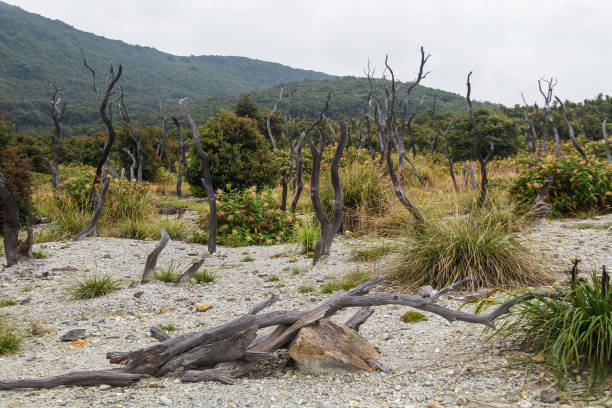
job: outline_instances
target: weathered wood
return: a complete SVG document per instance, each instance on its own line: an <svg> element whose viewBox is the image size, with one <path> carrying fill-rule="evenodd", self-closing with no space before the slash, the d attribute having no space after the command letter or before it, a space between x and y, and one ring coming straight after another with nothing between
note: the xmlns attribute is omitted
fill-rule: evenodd
<svg viewBox="0 0 612 408"><path fill-rule="evenodd" d="M604 142L605 150L607 161L610 164L612 164L612 158L610 150L610 144L608 136L607 127L607 122L608 118L605 118L602 122L602 130Z"/></svg>
<svg viewBox="0 0 612 408"><path fill-rule="evenodd" d="M254 366L254 363L239 361L234 362L218 363L213 369L201 370L190 370L185 372L181 378L181 382L193 382L210 381L212 380L219 381L226 384L235 384L237 378L242 376L249 372Z"/></svg>
<svg viewBox="0 0 612 408"><path fill-rule="evenodd" d="M536 217L544 217L549 215L552 210L552 205L546 202L549 195L550 188L554 180L552 175L543 182L543 186L538 191L535 201L530 210L531 216Z"/></svg>
<svg viewBox="0 0 612 408"><path fill-rule="evenodd" d="M255 362L260 361L267 361L276 359L280 358L277 352L264 352L247 350L245 356L243 357L245 361Z"/></svg>
<svg viewBox="0 0 612 408"><path fill-rule="evenodd" d="M34 235L33 230L31 222L31 216L27 214L26 219L26 230L27 234L26 245L26 251L25 256L29 258L34 258L33 254L32 249L33 251Z"/></svg>
<svg viewBox="0 0 612 408"><path fill-rule="evenodd" d="M182 130L179 122L177 118L173 116L172 119L177 129L179 136L180 158L178 162L177 175L177 182L176 186L177 196L180 197L182 196L182 175L187 166L186 149L186 144Z"/></svg>
<svg viewBox="0 0 612 408"><path fill-rule="evenodd" d="M157 340L161 342L167 340L172 337L167 333L167 332L160 328L156 326L153 326L149 328L149 329L151 336L152 337Z"/></svg>
<svg viewBox="0 0 612 408"><path fill-rule="evenodd" d="M348 320L343 324L346 326L358 332L362 324L374 313L374 309L370 307L362 307Z"/></svg>
<svg viewBox="0 0 612 408"><path fill-rule="evenodd" d="M210 171L210 162L208 154L203 149L200 140L199 131L195 122L191 117L187 109L188 98L183 98L179 100L179 106L187 121L191 129L195 147L201 162L202 168L202 181L207 197L209 204L209 229L208 250L210 254L214 254L216 250L217 222L217 213L215 192L212 183L212 179Z"/></svg>
<svg viewBox="0 0 612 408"><path fill-rule="evenodd" d="M132 161L130 167L130 181L134 181L135 179L135 172L134 172L136 165L136 159L132 152L129 149L125 148L124 147L123 151L126 152Z"/></svg>
<svg viewBox="0 0 612 408"><path fill-rule="evenodd" d="M256 338L257 326L253 326L216 342L203 344L188 351L170 360L160 367L157 376L162 376L175 370L182 367L187 370L205 366L212 366L220 362L228 362L237 360L243 358L246 354L249 344Z"/></svg>
<svg viewBox="0 0 612 408"><path fill-rule="evenodd" d="M312 157L311 186L311 199L321 230L320 238L317 241L314 248L313 265L315 265L321 257L330 255L332 241L342 222L344 211L344 195L341 181L339 175L339 167L343 152L348 139L348 129L345 121L340 121L341 127L341 133L340 140L337 146L330 166L331 180L334 192L333 214L331 220L326 215L321 202L319 192L321 159L325 146L325 138L321 136L320 146L318 151L311 137L309 141Z"/></svg>
<svg viewBox="0 0 612 408"><path fill-rule="evenodd" d="M286 329L277 337L271 342L261 351L271 351L276 349L285 343L298 331L303 327L307 326L323 318L330 309L330 306L325 306L307 314L298 320Z"/></svg>
<svg viewBox="0 0 612 408"><path fill-rule="evenodd" d="M555 158L559 159L560 155L560 137L557 128L555 124L550 106L552 99L554 87L556 86L557 82L554 78L550 78L550 80L542 79L538 80L538 87L540 92L544 99L544 105L547 117L548 120L553 130L554 138L555 150ZM548 87L546 93L542 88L542 82L546 83ZM547 149L546 144L543 144L543 148L546 153ZM543 141L544 143L546 138L545 137ZM547 129L545 126L545 132Z"/></svg>
<svg viewBox="0 0 612 408"><path fill-rule="evenodd" d="M280 299L278 295L274 294L271 297L264 301L259 303L254 306L249 310L248 314L253 315L255 315L265 308L266 308L277 302Z"/></svg>
<svg viewBox="0 0 612 408"><path fill-rule="evenodd" d="M208 254L204 256L199 260L194 262L179 278L176 284L177 286L181 286L187 284L193 276L201 267L205 261L209 254Z"/></svg>
<svg viewBox="0 0 612 408"><path fill-rule="evenodd" d="M96 197L95 202L95 207L92 219L88 225L74 237L73 241L78 241L88 236L97 235L97 225L103 209L105 203L110 181L108 177L104 177L102 190L99 195L96 194L95 187L95 183L93 188L92 193Z"/></svg>
<svg viewBox="0 0 612 408"><path fill-rule="evenodd" d="M7 265L9 267L18 263L19 257L17 246L18 242L19 222L19 209L14 195L7 180L0 171L0 200L2 204L3 214L3 218L4 250L7 261Z"/></svg>
<svg viewBox="0 0 612 408"><path fill-rule="evenodd" d="M163 227L161 229L161 238L159 242L148 256L145 265L141 282L144 284L150 282L154 276L154 272L159 254L160 254L167 244L170 238Z"/></svg>
<svg viewBox="0 0 612 408"><path fill-rule="evenodd" d="M568 128L569 134L570 139L574 147L582 157L585 162L588 162L588 158L586 154L583 149L579 145L575 135L574 129L565 112L564 105L561 100L561 99L555 96L555 100L559 103L559 110Z"/></svg>
<svg viewBox="0 0 612 408"><path fill-rule="evenodd" d="M52 176L51 180L55 196L59 198L60 192L59 187L60 183L59 168L58 170L60 151L60 135L61 129L60 125L61 117L64 112L66 107L65 102L62 108L60 108L61 99L58 95L62 89L57 87L54 82L53 86L54 90L51 101L51 114L54 125L53 148L53 161L51 161L45 157L44 160L50 168Z"/></svg>
<svg viewBox="0 0 612 408"><path fill-rule="evenodd" d="M376 370L383 371L381 372L389 373L393 372L393 369L389 367L380 361L376 359L369 358L365 358L364 361L371 367Z"/></svg>
<svg viewBox="0 0 612 408"><path fill-rule="evenodd" d="M70 385L85 386L107 384L113 386L128 386L140 381L143 375L129 373L113 370L100 370L96 371L73 372L57 376L50 377L26 379L7 381L0 381L0 390L7 390L23 388L50 388L62 385Z"/></svg>

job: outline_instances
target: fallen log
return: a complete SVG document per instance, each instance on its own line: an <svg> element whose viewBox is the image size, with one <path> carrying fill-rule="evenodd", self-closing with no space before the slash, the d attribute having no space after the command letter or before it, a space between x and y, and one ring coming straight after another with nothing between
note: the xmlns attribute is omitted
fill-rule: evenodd
<svg viewBox="0 0 612 408"><path fill-rule="evenodd" d="M348 292L334 295L317 306L305 311L282 310L263 313L259 312L275 303L279 298L274 296L256 305L246 314L225 324L199 331L190 332L172 337L154 328L150 331L159 342L147 347L129 352L109 352L106 356L110 363L122 365L121 369L73 373L55 377L0 382L0 389L29 388L45 388L60 385L90 385L95 384L128 385L146 375L161 376L179 369L183 370L182 381L189 382L215 380L230 384L237 378L256 368L259 361L279 359L278 350L286 346L301 329L333 315L340 310L349 307L360 307L359 311L347 321L346 330L357 330L372 314L372 306L392 304L404 305L436 314L452 322L458 320L494 327L497 318L509 312L516 303L533 298L537 294L529 293L513 298L484 314L477 314L453 310L436 303L440 296L470 281L466 278L440 291L430 298L405 294L385 293L369 295L369 291L383 279L379 278L364 283ZM367 365L372 368L388 371L388 367L368 356ZM555 296L554 292L540 294Z"/></svg>

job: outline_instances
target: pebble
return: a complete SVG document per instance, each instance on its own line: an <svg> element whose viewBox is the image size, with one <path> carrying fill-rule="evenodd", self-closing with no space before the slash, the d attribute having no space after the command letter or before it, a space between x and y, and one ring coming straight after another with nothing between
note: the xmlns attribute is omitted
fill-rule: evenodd
<svg viewBox="0 0 612 408"><path fill-rule="evenodd" d="M164 396L160 396L159 399L160 403L165 406L171 406L172 404L172 400L167 397Z"/></svg>
<svg viewBox="0 0 612 408"><path fill-rule="evenodd" d="M558 391L554 388L550 387L545 389L541 391L540 396L541 401L547 403L552 403L558 400Z"/></svg>
<svg viewBox="0 0 612 408"><path fill-rule="evenodd" d="M521 400L520 402L519 400L518 406L521 408L530 408L534 405L529 401L527 400Z"/></svg>

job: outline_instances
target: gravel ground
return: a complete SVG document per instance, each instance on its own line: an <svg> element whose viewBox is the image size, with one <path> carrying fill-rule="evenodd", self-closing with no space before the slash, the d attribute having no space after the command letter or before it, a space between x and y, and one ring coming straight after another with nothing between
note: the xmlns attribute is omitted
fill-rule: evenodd
<svg viewBox="0 0 612 408"><path fill-rule="evenodd" d="M325 299L319 289L324 280L358 269L371 271L374 276L386 261L367 264L350 261L350 250L375 242L341 236L334 241L332 259L312 267L310 259L298 254L294 246L223 248L205 262L203 268L218 275L215 283L204 285L193 284L182 288L158 282L133 288L128 287L131 281L140 279L145 259L156 242L94 237L75 243L50 243L35 246L49 253L49 258L30 261L0 271L0 298L10 298L26 303L0 309L20 328L41 330L43 334L28 337L18 353L0 357L0 379L48 376L72 371L109 368L105 352L137 349L155 342L148 334L147 328L153 325L173 324L179 333L220 324L243 314L254 304L277 292L282 299L270 309L307 308ZM161 378L149 378L132 387L59 387L48 390L0 391L0 407L63 406L71 407L242 406L286 407L291 406L322 407L348 406L363 407L472 407L589 406L581 401L566 402L568 395L559 393L561 402L546 404L541 401L541 391L555 382L548 372L533 365L517 365L516 357L526 356L501 338L485 343L481 327L464 323L449 323L436 315L428 315L429 320L413 324L402 323L399 318L409 307L383 306L362 326L360 333L380 349L382 362L394 369L389 375L381 372L313 377L296 372L293 367L282 364L272 365L231 385L212 382L190 384L180 382L178 375ZM522 239L542 256L545 264L559 273L567 267L570 256L582 257L586 269L605 264L612 270L612 232L604 227L612 222L612 215L593 220L538 221L522 234ZM92 273L109 275L121 281L122 289L103 297L89 300L69 300L66 290L79 278ZM159 257L158 266L167 266L173 258L185 268L206 249L200 245L171 241ZM76 327L86 329L86 345L79 348L59 340L60 335ZM453 308L460 307L462 292L440 301ZM207 312L196 312L195 304L212 304ZM316 292L298 293L299 286L312 286ZM345 311L334 319L343 322L351 313ZM576 230L576 225L588 223L592 228ZM270 275L277 275L281 280L270 283ZM246 256L254 257L255 261L243 262ZM382 287L378 291L388 291L393 289ZM134 293L145 292L137 298Z"/></svg>

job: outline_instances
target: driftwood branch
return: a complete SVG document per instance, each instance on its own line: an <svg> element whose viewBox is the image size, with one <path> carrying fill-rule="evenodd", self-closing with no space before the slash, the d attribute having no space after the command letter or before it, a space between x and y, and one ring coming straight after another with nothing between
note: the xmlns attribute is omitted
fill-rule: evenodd
<svg viewBox="0 0 612 408"><path fill-rule="evenodd" d="M179 278L176 284L178 285L178 286L187 284L193 276L201 267L205 261L208 256L209 255L206 255L199 260L194 262Z"/></svg>
<svg viewBox="0 0 612 408"><path fill-rule="evenodd" d="M148 256L145 265L141 282L144 284L150 282L153 278L156 265L158 257L161 252L165 247L170 239L167 233L163 227L161 229L161 238L159 242Z"/></svg>
<svg viewBox="0 0 612 408"><path fill-rule="evenodd" d="M156 326L154 326L149 328L150 333L153 338L161 342L167 340L172 337L167 333L167 332L160 328Z"/></svg>
<svg viewBox="0 0 612 408"><path fill-rule="evenodd" d="M74 372L62 375L42 378L7 381L0 381L0 390L7 390L23 388L50 388L62 385L71 385L86 386L106 384L114 386L125 386L132 385L144 377L138 374L134 374L113 370L100 370L94 371Z"/></svg>

